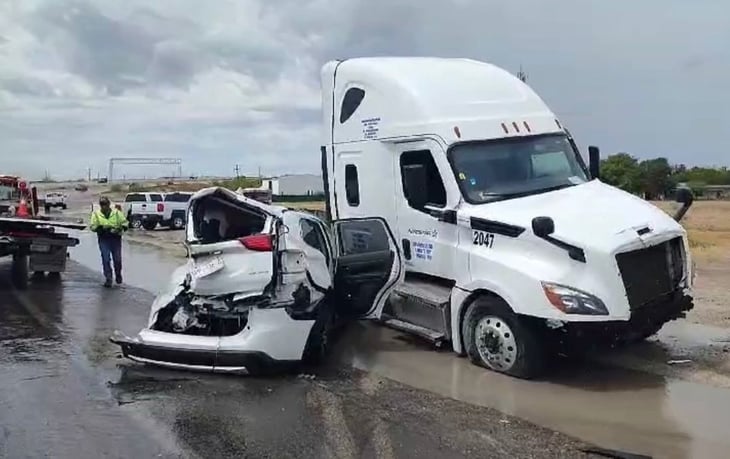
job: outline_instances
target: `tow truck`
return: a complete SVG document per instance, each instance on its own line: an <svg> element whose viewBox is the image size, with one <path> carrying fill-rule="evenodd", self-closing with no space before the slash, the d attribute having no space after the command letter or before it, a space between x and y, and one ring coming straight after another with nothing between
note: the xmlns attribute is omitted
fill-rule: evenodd
<svg viewBox="0 0 730 459"><path fill-rule="evenodd" d="M36 187L28 187L28 183L17 176L0 175L0 257L12 257L11 274L11 283L16 289L23 290L29 286L29 273L33 272L36 277L48 273L50 277L58 277L65 271L68 254L68 247L78 246L79 240L56 230L61 228L80 230L86 226L79 223L56 221L39 215L39 205Z"/></svg>

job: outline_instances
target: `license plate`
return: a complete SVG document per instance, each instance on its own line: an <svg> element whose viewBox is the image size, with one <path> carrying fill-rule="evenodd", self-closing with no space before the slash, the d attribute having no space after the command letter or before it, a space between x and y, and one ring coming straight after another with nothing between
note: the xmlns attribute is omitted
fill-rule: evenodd
<svg viewBox="0 0 730 459"><path fill-rule="evenodd" d="M224 267L224 260L220 257L215 257L210 260L203 263L197 264L191 271L192 277L198 279L207 276L220 270Z"/></svg>
<svg viewBox="0 0 730 459"><path fill-rule="evenodd" d="M50 250L50 245L44 244L31 244L30 248L32 252L39 252L43 253L51 251Z"/></svg>

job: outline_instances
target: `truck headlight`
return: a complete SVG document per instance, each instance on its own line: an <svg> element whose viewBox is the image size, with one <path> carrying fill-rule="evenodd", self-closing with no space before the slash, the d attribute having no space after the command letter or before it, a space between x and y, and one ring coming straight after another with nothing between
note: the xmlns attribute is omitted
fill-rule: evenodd
<svg viewBox="0 0 730 459"><path fill-rule="evenodd" d="M566 286L558 284L546 282L542 282L542 287L548 300L554 307L567 314L600 315L608 315L608 311L604 303L598 298L585 292Z"/></svg>

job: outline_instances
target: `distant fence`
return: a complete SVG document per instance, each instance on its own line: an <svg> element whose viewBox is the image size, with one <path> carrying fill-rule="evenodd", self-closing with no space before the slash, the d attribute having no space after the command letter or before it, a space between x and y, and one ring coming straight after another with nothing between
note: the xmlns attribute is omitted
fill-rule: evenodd
<svg viewBox="0 0 730 459"><path fill-rule="evenodd" d="M273 202L320 202L325 200L325 196L322 194L317 194L315 195L272 195Z"/></svg>

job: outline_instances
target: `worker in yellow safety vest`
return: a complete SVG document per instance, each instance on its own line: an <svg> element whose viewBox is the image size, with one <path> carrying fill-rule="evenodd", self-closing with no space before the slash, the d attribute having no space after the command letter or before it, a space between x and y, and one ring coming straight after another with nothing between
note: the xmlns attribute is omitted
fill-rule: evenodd
<svg viewBox="0 0 730 459"><path fill-rule="evenodd" d="M121 252L122 244L122 233L128 229L128 222L122 211L116 208L112 208L109 199L105 197L101 197L99 201L99 209L92 212L90 220L90 229L97 234L98 243L102 261L103 273L105 277L105 282L104 286L108 288L112 287L112 268L111 263L113 259L113 264L116 283L121 285L122 281L122 256Z"/></svg>

